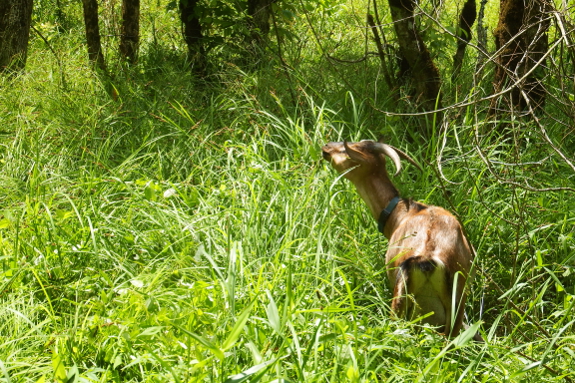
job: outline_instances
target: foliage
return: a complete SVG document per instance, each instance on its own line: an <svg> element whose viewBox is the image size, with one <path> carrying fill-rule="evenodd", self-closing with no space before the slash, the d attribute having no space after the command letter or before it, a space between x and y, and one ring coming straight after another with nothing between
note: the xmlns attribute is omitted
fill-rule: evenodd
<svg viewBox="0 0 575 383"><path fill-rule="evenodd" d="M300 9L295 22L282 25L298 39L282 41L285 57L293 71L288 77L274 56L256 68L244 68L235 53L222 48L215 58L218 70L208 84L196 82L183 63L183 44L173 32L177 19L160 3L142 10L143 49L139 63L130 69L119 66L109 79L91 72L82 47L81 22L72 9L66 18L72 23L69 32L50 29L50 43L58 59L37 36L32 41L25 75L1 78L0 129L0 382L360 382L401 381L440 382L561 381L575 378L574 311L575 199L572 188L575 171L557 153L534 122L515 117L500 122L506 131L485 120L483 103L453 110L426 143L413 132L419 116L396 116L379 113L393 102L383 91L375 59L352 65L333 64L323 54L362 56L362 31L353 24L360 13L352 2L327 10ZM320 145L328 141L376 138L381 135L425 164L422 174L410 167L394 180L404 196L445 207L459 215L477 252L476 275L467 308L470 325L480 325L487 344L470 343L474 327L450 342L426 326L389 319L389 292L381 256L387 245L352 186L337 176L321 159ZM560 123L566 114L549 106L556 120L546 119L545 135L572 158L573 139ZM445 92L455 103L472 89L456 84ZM470 85L473 65L467 62L461 75ZM488 75L476 87L489 86Z"/></svg>

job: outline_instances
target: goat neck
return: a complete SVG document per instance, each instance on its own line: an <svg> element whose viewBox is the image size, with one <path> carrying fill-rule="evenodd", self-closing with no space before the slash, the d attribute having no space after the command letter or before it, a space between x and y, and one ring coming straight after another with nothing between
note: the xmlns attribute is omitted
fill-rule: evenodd
<svg viewBox="0 0 575 383"><path fill-rule="evenodd" d="M365 201L374 219L378 220L382 211L387 207L391 200L399 195L397 190L385 173L380 171L371 173L365 178L352 181L361 198ZM390 215L384 228L383 234L388 238L393 233L394 229L406 212L405 203L401 200Z"/></svg>
<svg viewBox="0 0 575 383"><path fill-rule="evenodd" d="M361 197L367 205L373 217L377 221L381 213L388 205L391 200L399 195L398 191L391 181L387 173L385 155L395 154L392 159L397 169L400 170L399 157L389 147L370 141L362 141L357 143L335 142L326 144L322 149L324 159L329 162L336 170L353 183ZM400 217L406 210L404 204L400 202L389 218L384 230L384 234L388 239Z"/></svg>

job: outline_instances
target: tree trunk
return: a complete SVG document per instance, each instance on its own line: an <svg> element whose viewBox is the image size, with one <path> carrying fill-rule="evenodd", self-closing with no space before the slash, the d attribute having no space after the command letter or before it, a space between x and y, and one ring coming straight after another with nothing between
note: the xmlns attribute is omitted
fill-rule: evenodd
<svg viewBox="0 0 575 383"><path fill-rule="evenodd" d="M119 48L121 57L131 63L135 63L138 55L139 39L139 27L140 5L140 0L122 0L122 27L120 44Z"/></svg>
<svg viewBox="0 0 575 383"><path fill-rule="evenodd" d="M202 28L197 14L196 13L196 6L199 0L179 0L180 14L183 25L183 36L188 48L188 53L193 72L201 76L205 75L206 62L205 53L205 49L202 42L203 37Z"/></svg>
<svg viewBox="0 0 575 383"><path fill-rule="evenodd" d="M394 97L395 101L397 101L396 94L396 88L393 77L388 69L386 54L383 48L384 46L379 35L377 25L372 15L368 13L367 18L367 22L371 29L374 36L374 40L376 44L381 63L382 71L389 90Z"/></svg>
<svg viewBox="0 0 575 383"><path fill-rule="evenodd" d="M487 27L484 26L484 22L485 8L488 0L481 0L480 5L479 13L477 21L476 29L477 37L477 45L479 50L475 67L475 73L474 77L478 82L481 78L483 73L483 65L486 59L487 55Z"/></svg>
<svg viewBox="0 0 575 383"><path fill-rule="evenodd" d="M499 52L494 82L495 94L512 85L512 90L502 98L509 104L511 110L517 109L521 111L528 109L528 102L534 110L544 106L546 92L542 82L544 75L545 60L538 64L537 63L547 51L548 43L547 31L550 24L547 14L549 7L545 0L501 0L498 26L494 32L496 47ZM495 107L496 99L492 105L492 111Z"/></svg>
<svg viewBox="0 0 575 383"><path fill-rule="evenodd" d="M415 102L421 106L426 110L434 110L436 106L436 102L439 102L441 84L439 70L435 65L427 48L422 39L414 21L414 14L415 4L414 0L388 0L390 7L395 30L397 36L402 58L409 67L409 76L416 93L416 98Z"/></svg>
<svg viewBox="0 0 575 383"><path fill-rule="evenodd" d="M475 21L477 13L476 10L476 4L475 0L467 0L464 5L460 15L457 33L458 40L457 43L457 50L453 58L454 62L453 66L452 79L454 79L459 75L464 57L466 48L472 36L471 32L471 28Z"/></svg>
<svg viewBox="0 0 575 383"><path fill-rule="evenodd" d="M252 36L252 40L260 43L264 41L270 30L270 20L272 9L272 0L248 0L247 12L249 19L249 26Z"/></svg>
<svg viewBox="0 0 575 383"><path fill-rule="evenodd" d="M105 62L101 46L98 18L98 7L97 0L82 0L83 4L84 17L86 32L86 36L88 51L88 56L90 61L102 70L106 70Z"/></svg>
<svg viewBox="0 0 575 383"><path fill-rule="evenodd" d="M7 71L16 72L24 69L27 57L27 50L29 38L33 4L33 0L2 0L0 3L0 71L3 72Z"/></svg>

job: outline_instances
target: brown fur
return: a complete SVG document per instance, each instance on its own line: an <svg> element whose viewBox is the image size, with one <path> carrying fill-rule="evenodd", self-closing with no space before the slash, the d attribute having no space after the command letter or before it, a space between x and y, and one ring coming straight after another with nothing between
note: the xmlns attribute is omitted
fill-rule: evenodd
<svg viewBox="0 0 575 383"><path fill-rule="evenodd" d="M384 234L389 240L389 247L386 254L387 274L393 292L392 311L395 316L410 319L434 312L423 321L436 327L447 336L457 336L463 325L463 316L466 299L465 286L469 277L473 259L470 246L457 219L443 208L402 199L390 216L383 230ZM385 167L385 157L378 148L380 144L370 141L363 141L356 143L329 143L323 147L323 156L337 170L352 182L360 195L370 209L373 217L377 220L381 212L394 197L398 195L397 190L390 180ZM398 160L394 160L396 167L400 166ZM477 333L475 340L482 340ZM456 307L452 307L453 296ZM456 293L451 292L456 285Z"/></svg>

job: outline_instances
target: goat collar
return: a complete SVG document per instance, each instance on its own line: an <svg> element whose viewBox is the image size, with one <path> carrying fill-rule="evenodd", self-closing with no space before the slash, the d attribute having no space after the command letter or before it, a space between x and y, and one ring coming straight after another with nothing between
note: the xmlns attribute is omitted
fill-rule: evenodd
<svg viewBox="0 0 575 383"><path fill-rule="evenodd" d="M378 230L383 234L385 226L389 217L390 216L400 200L400 196L396 196L390 201L386 207L380 214L378 221Z"/></svg>

